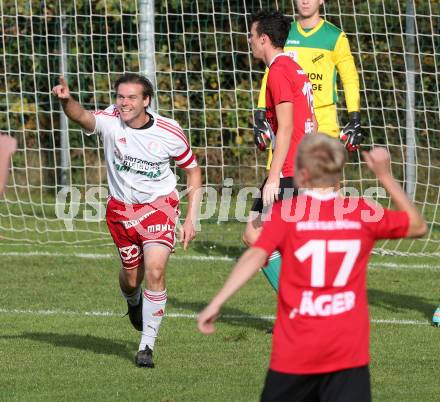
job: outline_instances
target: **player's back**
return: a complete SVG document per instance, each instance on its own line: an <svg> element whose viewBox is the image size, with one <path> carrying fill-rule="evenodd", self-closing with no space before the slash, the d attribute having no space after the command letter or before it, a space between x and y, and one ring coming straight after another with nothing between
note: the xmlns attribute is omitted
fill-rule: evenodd
<svg viewBox="0 0 440 402"><path fill-rule="evenodd" d="M295 61L285 54L280 54L272 63L269 69L268 78L266 89L266 116L274 131L277 132L278 124L276 119L275 108L280 101L287 102L292 102L296 112L294 116L295 122L295 128L298 129L296 135L303 135L309 131L308 127L304 123L313 118L313 96L311 88L311 84L306 73Z"/></svg>
<svg viewBox="0 0 440 402"><path fill-rule="evenodd" d="M407 214L374 207L361 198L340 197L337 193L322 195L310 191L293 199L290 206L281 209L281 217L291 221L285 226L284 239L279 249L283 257L281 272L277 320L274 332L274 344L271 369L294 373L316 373L329 372L351 367L359 367L368 363L368 345L369 329L366 287L366 269L369 256L376 239L380 238L405 236L408 222Z"/></svg>
<svg viewBox="0 0 440 402"><path fill-rule="evenodd" d="M266 90L266 117L274 132L276 134L278 130L278 123L276 115L276 106L284 102L289 102L293 104L293 120L294 130L292 134L290 147L283 169L283 176L293 176L294 170L294 161L297 146L305 134L309 134L313 132L313 96L310 82L306 74L298 64L285 54L279 54L272 62L269 68Z"/></svg>

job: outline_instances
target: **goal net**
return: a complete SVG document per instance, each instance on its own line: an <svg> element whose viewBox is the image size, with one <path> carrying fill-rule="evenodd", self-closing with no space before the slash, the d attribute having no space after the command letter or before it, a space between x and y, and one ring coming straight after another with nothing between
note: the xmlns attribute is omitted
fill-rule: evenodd
<svg viewBox="0 0 440 402"><path fill-rule="evenodd" d="M11 177L7 192L0 200L0 243L84 244L111 243L104 220L107 187L102 145L98 138L83 136L78 126L68 121L61 112L59 102L49 94L61 75L65 75L74 96L88 109L104 109L114 100L112 85L119 75L126 71L142 72L152 79L156 88L154 107L159 113L177 120L184 129L203 169L205 183L210 189L202 210L200 244L213 249L219 239L236 248L243 225L243 188L249 202L251 196L250 187L258 187L265 173L266 154L256 152L251 127L264 66L252 59L247 41L247 16L261 7L277 7L287 15L295 16L294 1L255 1L233 0L222 1L142 0L123 2L119 0L28 1L2 0L0 4L1 21L0 94L0 130L18 138L18 150L12 160ZM369 0L364 2L346 1L326 2L323 15L347 33L360 77L362 123L366 134L365 147L379 144L388 148L392 156L393 173L407 190L429 222L429 235L421 240L382 243L379 250L385 253L439 254L440 214L439 210L440 161L439 75L440 59L438 51L440 23L439 1ZM351 155L344 175L346 188L372 194L378 185L357 155ZM343 92L340 91L339 117L342 124L347 118ZM390 206L390 200L379 193L378 200L385 206Z"/></svg>

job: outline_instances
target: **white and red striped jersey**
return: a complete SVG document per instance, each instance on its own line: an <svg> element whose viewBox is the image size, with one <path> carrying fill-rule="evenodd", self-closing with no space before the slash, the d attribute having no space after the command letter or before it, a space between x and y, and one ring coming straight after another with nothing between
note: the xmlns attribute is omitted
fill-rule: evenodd
<svg viewBox="0 0 440 402"><path fill-rule="evenodd" d="M120 201L131 204L139 204L150 203L159 197L170 193L176 188L176 178L170 167L170 160L174 159L176 165L182 168L191 168L198 165L185 135L177 122L154 113L149 113L151 118L147 125L138 129L130 128L120 118L116 106L112 105L104 111L95 111L96 125L94 132L85 134L99 134L103 142L107 171L109 190L111 196Z"/></svg>

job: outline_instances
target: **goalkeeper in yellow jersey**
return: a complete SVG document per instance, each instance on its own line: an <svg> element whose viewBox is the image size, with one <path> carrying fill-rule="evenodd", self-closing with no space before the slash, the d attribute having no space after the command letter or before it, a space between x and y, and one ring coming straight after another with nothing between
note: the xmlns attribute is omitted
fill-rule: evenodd
<svg viewBox="0 0 440 402"><path fill-rule="evenodd" d="M284 51L290 55L307 73L314 92L314 106L315 114L318 124L318 131L333 137L340 136L349 151L357 150L362 140L362 135L360 119L360 103L359 80L357 71L347 38L344 32L332 24L322 19L319 10L325 0L295 0L298 16L298 20L292 23L288 38L285 44ZM337 88L336 83L337 73L341 78L350 120L340 132L338 122L336 106L337 99ZM265 89L267 74L267 69L263 80L258 103L258 109L265 109ZM263 126L261 119L256 122L256 129ZM268 166L271 160L271 153L269 149L269 161Z"/></svg>
<svg viewBox="0 0 440 402"><path fill-rule="evenodd" d="M284 52L289 54L304 70L312 84L315 116L318 124L318 131L333 137L340 137L348 151L355 151L359 148L363 137L360 120L360 103L359 80L358 74L346 35L342 30L321 18L320 13L320 7L325 0L295 0L298 17L297 21L292 22L288 37L285 43ZM264 111L266 107L265 98L268 69L266 69L258 102L258 110L255 114L255 120L254 133L260 150L266 148L260 146L259 138L268 138L267 127ZM337 91L336 80L338 72L342 81L350 120L340 132L338 122L336 105L337 99ZM278 290L278 281L280 262L279 257L270 259L263 272L275 290ZM271 167L272 151L270 146L269 152L267 169Z"/></svg>

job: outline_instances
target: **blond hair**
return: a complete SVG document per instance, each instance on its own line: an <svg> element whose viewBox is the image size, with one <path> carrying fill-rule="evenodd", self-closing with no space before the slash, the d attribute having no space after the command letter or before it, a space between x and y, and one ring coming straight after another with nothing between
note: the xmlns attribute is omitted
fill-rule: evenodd
<svg viewBox="0 0 440 402"><path fill-rule="evenodd" d="M306 135L299 145L297 150L296 163L296 172L305 168L309 173L309 184L313 187L335 186L340 181L343 169L347 159L347 154L343 145L336 139L321 133Z"/></svg>

